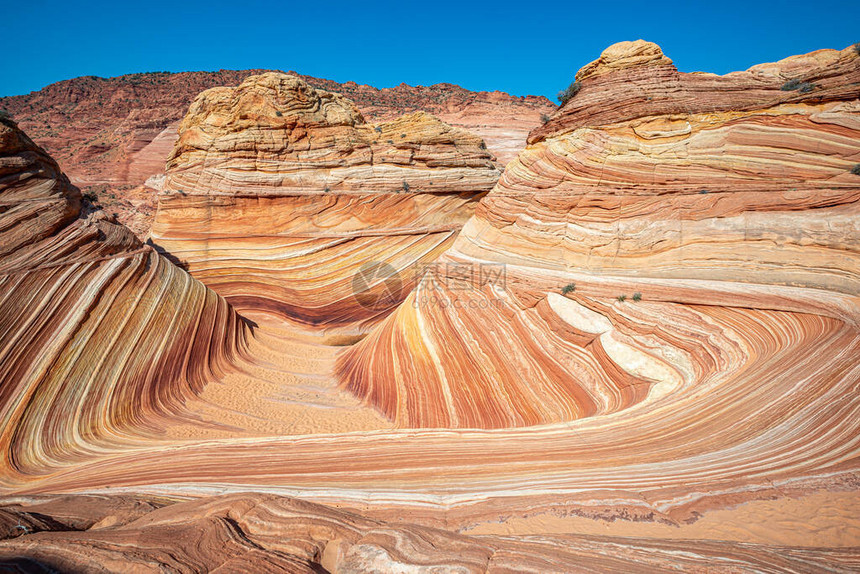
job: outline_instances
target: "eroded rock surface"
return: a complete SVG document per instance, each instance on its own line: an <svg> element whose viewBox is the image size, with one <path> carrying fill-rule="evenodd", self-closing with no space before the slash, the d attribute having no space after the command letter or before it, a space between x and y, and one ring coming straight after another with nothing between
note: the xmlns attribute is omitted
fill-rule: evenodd
<svg viewBox="0 0 860 574"><path fill-rule="evenodd" d="M730 75L680 74L656 45L638 41L615 45L577 75L581 90L545 126L532 132L530 145L508 167L494 190L484 198L439 267L376 332L344 355L340 368L346 387L404 425L496 428L562 421L616 412L650 397L663 403L686 388L698 393L709 380L743 384L752 364L784 351L800 353L808 345L807 332L853 332L857 318L860 177L851 171L860 159L860 60L853 47L841 51L827 50ZM457 266L479 270L507 266L502 280L452 281ZM813 87L803 90L781 90L788 78L799 78ZM823 359L807 367L827 379L831 364ZM756 350L762 332L773 338L766 352ZM766 381L796 384L773 371ZM739 377L725 381L726 371L736 369Z"/></svg>
<svg viewBox="0 0 860 574"><path fill-rule="evenodd" d="M109 450L112 443L127 444L150 434L168 419L180 415L184 401L201 390L206 381L228 370L245 346L245 325L223 299L143 244L129 231L99 211L88 213L78 189L71 185L56 163L9 120L0 119L0 381L0 449L2 453L2 479L17 478Z"/></svg>
<svg viewBox="0 0 860 574"><path fill-rule="evenodd" d="M27 95L0 98L0 110L6 110L35 141L57 160L70 179L141 238L147 237L155 213L156 197L165 164L176 142L178 126L195 97L206 89L223 86L237 86L248 77L266 72L262 70L222 70L215 72L151 73L133 74L112 78L84 77L59 82ZM341 93L354 102L369 121L391 121L405 114L421 111L432 114L449 124L469 130L483 138L500 167L515 157L524 146L528 132L540 123L541 117L552 113L557 107L543 96L514 96L500 92L474 92L452 84L425 86L402 85L380 89L351 82L341 83L288 72L303 79L316 88Z"/></svg>
<svg viewBox="0 0 860 574"><path fill-rule="evenodd" d="M397 306L415 283L421 264L431 261L449 247L463 223L471 216L478 199L494 185L499 175L482 140L420 111L386 123L368 124L352 102L339 94L317 90L295 76L271 73L249 78L238 87L207 90L196 99L180 127L178 143L169 161L166 179L151 237L154 243L242 311L269 313L311 328L345 329L359 333ZM355 277L363 268L368 271L366 284L355 285Z"/></svg>
<svg viewBox="0 0 860 574"><path fill-rule="evenodd" d="M851 550L800 549L758 544L734 545L716 541L670 542L643 539L581 536L513 537L468 536L414 524L374 520L325 506L279 496L247 494L177 502L153 497L103 496L46 497L0 500L0 524L9 530L0 542L0 568L27 572L44 570L106 572L214 571L237 572L328 572L349 573L384 572L494 573L511 572L569 572L623 569L658 572L669 560L680 571L709 570L724 562L736 570L828 572L857 568L858 562ZM114 512L131 510L124 521L113 524Z"/></svg>
<svg viewBox="0 0 860 574"><path fill-rule="evenodd" d="M2 264L26 272L1 276L1 347L4 470L0 554L10 567L146 569L297 571L502 571L655 570L856 571L860 544L858 355L857 231L860 149L856 50L822 51L726 76L679 74L655 45L636 41L613 47L579 76L580 88L479 203L460 234L399 307L366 322L367 337L345 350L296 338L293 325L240 330L212 327L208 303L180 304L186 290L230 312L228 304L100 217L78 218L78 198L53 163L29 143L11 145L3 161ZM336 96L269 98L255 87L248 92L258 117L232 118L243 98L217 91L180 146L170 170L188 191L170 194L169 226L186 245L259 222L289 239L325 228L388 227L402 212L380 209L377 197L407 198L380 185L412 166L395 162L378 175L359 159L367 146L391 157L398 145L377 143L377 127L356 121L351 105ZM130 278L119 287L101 279L73 280L79 271L145 255L160 297L148 315L123 312L98 336L98 308L79 322L59 315L119 300L132 309L142 289ZM401 210L439 224L435 202ZM211 269L227 269L237 254L208 250ZM233 220L216 206L224 199L248 201ZM453 191L422 191L409 200L452 201ZM187 321L198 325L193 345L170 329ZM348 219L365 201L373 205L361 222ZM265 261L251 236L244 257ZM93 235L87 242L59 241L67 232ZM412 118L425 136L439 125ZM374 184L365 186L355 167L364 165ZM95 344L64 343L81 333ZM38 261L58 264L56 280ZM235 350L218 347L235 332ZM292 209L267 208L286 197ZM333 201L322 215L314 202ZM275 158L292 149L288 165ZM126 337L132 325L146 336ZM44 329L36 321L56 316Z"/></svg>

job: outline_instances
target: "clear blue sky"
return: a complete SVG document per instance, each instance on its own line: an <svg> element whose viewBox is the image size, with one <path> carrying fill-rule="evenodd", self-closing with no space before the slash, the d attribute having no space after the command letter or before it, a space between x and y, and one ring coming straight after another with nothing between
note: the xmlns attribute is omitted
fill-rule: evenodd
<svg viewBox="0 0 860 574"><path fill-rule="evenodd" d="M313 1L272 3L254 0L194 2L150 0L101 2L38 0L6 0L0 12L0 96L27 93L54 82L83 75L113 76L137 72L265 68L291 70L314 76L386 87L405 82L413 85L452 82L473 90L501 90L518 95L539 94L551 96L568 84L579 67L592 60L611 42L641 38L657 42L681 70L724 73L820 48L841 48L860 41L860 1L816 0L774 2L724 0L700 2L623 1L541 2L530 0L483 2L458 1L414 2Z"/></svg>

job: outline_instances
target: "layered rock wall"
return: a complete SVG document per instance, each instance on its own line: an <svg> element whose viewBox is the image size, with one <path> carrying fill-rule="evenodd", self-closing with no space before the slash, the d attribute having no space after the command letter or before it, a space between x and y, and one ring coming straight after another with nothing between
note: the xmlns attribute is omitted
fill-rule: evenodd
<svg viewBox="0 0 860 574"><path fill-rule="evenodd" d="M504 427L572 420L670 400L734 372L734 385L745 379L754 364L801 344L794 337L782 338L783 322L794 323L798 336L824 322L836 331L856 329L860 234L860 177L851 171L860 160L860 59L854 49L826 50L726 76L679 73L656 45L639 41L615 45L578 73L579 91L546 125L532 132L531 144L510 164L494 190L482 200L455 243L395 315L341 358L340 371L344 386L405 426ZM502 281L457 283L456 268L479 270L493 267L507 269ZM763 331L776 338L764 349L753 352ZM729 315L739 312L748 323L725 323ZM806 85L785 84L795 78Z"/></svg>
<svg viewBox="0 0 860 574"><path fill-rule="evenodd" d="M206 381L231 368L231 362L243 351L245 326L224 300L137 240L133 234L100 212L82 213L82 197L50 158L10 121L0 120L0 329L0 447L4 476L42 472L48 468L109 450L109 444L155 434L164 418L179 415L186 398L201 390Z"/></svg>
<svg viewBox="0 0 860 574"><path fill-rule="evenodd" d="M299 78L275 73L251 77L237 88L218 88L201 93L181 125L178 143L168 163L168 173L151 236L158 248L176 258L194 275L242 310L271 314L309 328L342 329L358 333L396 307L414 283L415 266L434 259L449 246L481 196L492 187L499 175L481 139L419 112L383 124L367 124L353 103L337 94L314 89ZM368 280L356 287L353 279L365 268Z"/></svg>

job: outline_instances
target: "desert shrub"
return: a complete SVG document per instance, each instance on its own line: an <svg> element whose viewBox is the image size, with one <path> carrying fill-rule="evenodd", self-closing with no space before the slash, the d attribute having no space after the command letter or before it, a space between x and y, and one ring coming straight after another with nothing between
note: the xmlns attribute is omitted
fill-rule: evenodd
<svg viewBox="0 0 860 574"><path fill-rule="evenodd" d="M546 114L541 114L540 117L542 124L546 124L550 120L550 116Z"/></svg>
<svg viewBox="0 0 860 574"><path fill-rule="evenodd" d="M282 112L280 111L276 111L275 113L277 117L282 117Z"/></svg>
<svg viewBox="0 0 860 574"><path fill-rule="evenodd" d="M627 297L625 297L627 296L622 294L617 297L617 301L622 302L626 301Z"/></svg>
<svg viewBox="0 0 860 574"><path fill-rule="evenodd" d="M324 190L322 190L326 193L330 192L330 188L329 186L325 186Z"/></svg>
<svg viewBox="0 0 860 574"><path fill-rule="evenodd" d="M557 94L557 98L562 106L564 105L571 99L580 91L581 86L578 81L573 81L566 89L561 91Z"/></svg>
<svg viewBox="0 0 860 574"><path fill-rule="evenodd" d="M382 128L379 126L377 126L373 129L378 133L382 133Z"/></svg>
<svg viewBox="0 0 860 574"><path fill-rule="evenodd" d="M854 45L854 49L856 54L860 55L860 43L858 43Z"/></svg>
<svg viewBox="0 0 860 574"><path fill-rule="evenodd" d="M632 297L633 301L638 302L642 300L642 296L640 292L635 292Z"/></svg>
<svg viewBox="0 0 860 574"><path fill-rule="evenodd" d="M787 81L781 86L781 90L786 91L798 91L802 93L809 93L814 89L815 85L811 83L801 81L797 79L792 79Z"/></svg>
<svg viewBox="0 0 860 574"><path fill-rule="evenodd" d="M576 290L576 284L574 283L568 283L570 284L564 286L561 291L562 294L565 295Z"/></svg>
<svg viewBox="0 0 860 574"><path fill-rule="evenodd" d="M408 192L410 189L410 187L408 183L404 180L402 186L402 188L404 192Z"/></svg>
<svg viewBox="0 0 860 574"><path fill-rule="evenodd" d="M89 191L84 193L83 193L82 197L89 202L94 204L94 203L98 202L98 197L96 193Z"/></svg>
<svg viewBox="0 0 860 574"><path fill-rule="evenodd" d="M850 170L852 174L860 176L860 164L855 164Z"/></svg>

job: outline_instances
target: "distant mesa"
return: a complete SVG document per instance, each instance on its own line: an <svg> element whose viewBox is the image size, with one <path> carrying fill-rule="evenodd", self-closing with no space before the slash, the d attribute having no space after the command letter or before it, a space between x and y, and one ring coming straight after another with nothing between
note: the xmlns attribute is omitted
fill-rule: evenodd
<svg viewBox="0 0 860 574"><path fill-rule="evenodd" d="M160 190L156 177L163 175L165 163L176 142L178 125L197 95L208 88L238 85L248 77L266 72L262 70L222 70L217 72L147 73L108 78L84 77L59 82L27 95L0 98L0 109L7 109L25 131L55 158L74 184L95 195L107 211L114 213L142 239L146 238L154 216L156 199L153 189ZM542 96L518 97L498 92L473 92L456 85L411 86L405 85L381 89L352 82L341 83L308 76L299 76L310 85L327 91L340 93L354 102L368 122L388 121L415 111L429 112L449 124L469 130L484 139L499 168L515 157L525 144L528 132L540 123L540 115L552 113L556 106Z"/></svg>

